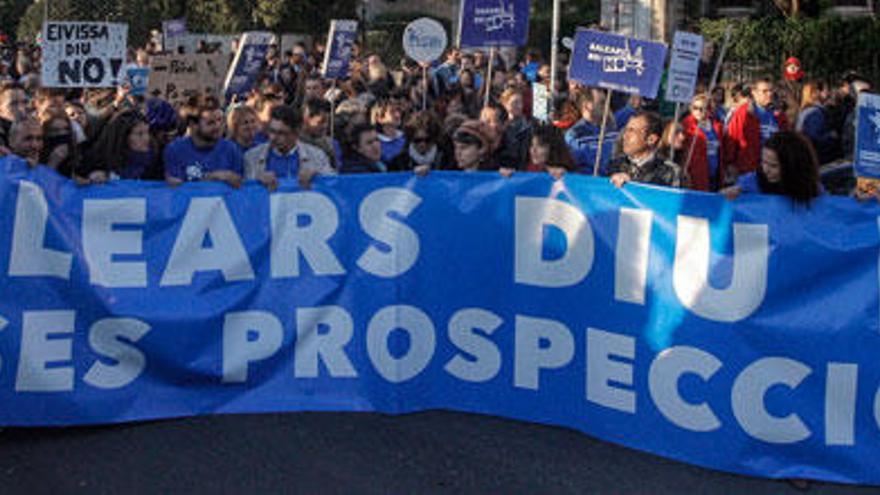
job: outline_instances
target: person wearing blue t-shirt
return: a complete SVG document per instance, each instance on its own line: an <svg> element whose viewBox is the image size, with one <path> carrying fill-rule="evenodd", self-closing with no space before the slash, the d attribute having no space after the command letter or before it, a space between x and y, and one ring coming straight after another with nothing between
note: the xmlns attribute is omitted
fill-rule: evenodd
<svg viewBox="0 0 880 495"><path fill-rule="evenodd" d="M390 100L386 100L378 103L373 109L372 118L373 124L376 125L379 132L378 136L381 144L381 161L386 164L391 162L404 152L407 144L405 135L400 128L402 121L402 114L400 108Z"/></svg>
<svg viewBox="0 0 880 495"><path fill-rule="evenodd" d="M614 119L616 122L618 130L622 130L626 125L629 119L641 109L643 101L640 95L631 95L627 100L626 105L614 113Z"/></svg>
<svg viewBox="0 0 880 495"><path fill-rule="evenodd" d="M565 133L565 140L575 160L576 170L582 173L592 174L594 169L596 156L599 148L599 140L601 129L601 117L597 111L602 106L602 97L593 91L589 90L581 95L578 103L582 118ZM609 116L602 148L602 156L600 166L600 174L604 175L612 158L615 142L620 134L613 130L617 128L613 118Z"/></svg>
<svg viewBox="0 0 880 495"><path fill-rule="evenodd" d="M194 118L191 135L176 139L166 147L163 154L165 165L165 180L172 185L178 185L184 182L195 181L223 181L233 187L240 187L243 173L243 158L239 146L231 141L222 138L223 130L223 113L216 98L206 98L200 104Z"/></svg>

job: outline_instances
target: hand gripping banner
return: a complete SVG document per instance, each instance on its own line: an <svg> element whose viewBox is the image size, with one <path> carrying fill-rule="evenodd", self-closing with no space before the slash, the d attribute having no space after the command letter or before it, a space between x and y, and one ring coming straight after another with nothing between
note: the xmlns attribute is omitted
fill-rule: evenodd
<svg viewBox="0 0 880 495"><path fill-rule="evenodd" d="M31 170L0 161L0 424L9 426L76 425L207 414L288 411L374 411L402 413L436 408L493 415L573 428L603 439L694 464L751 475L880 484L880 386L878 310L878 207L826 196L807 209L776 197L745 196L732 203L719 196L628 184L618 191L605 180L571 175L556 183L549 176L437 173L421 178L405 174L320 179L309 192L285 182L274 194L253 183L237 190L202 182L172 189L160 184L121 182L83 189L43 168Z"/></svg>

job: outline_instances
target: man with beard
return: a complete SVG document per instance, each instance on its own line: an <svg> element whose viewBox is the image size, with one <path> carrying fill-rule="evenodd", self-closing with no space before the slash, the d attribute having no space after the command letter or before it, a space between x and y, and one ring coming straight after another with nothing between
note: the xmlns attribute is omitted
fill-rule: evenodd
<svg viewBox="0 0 880 495"><path fill-rule="evenodd" d="M239 147L233 142L222 138L224 117L217 98L207 97L200 102L196 112L189 117L192 121L192 135L176 139L165 148L164 155L166 181L172 185L178 185L183 182L194 181L217 181L224 182L235 188L240 186L243 173L243 158Z"/></svg>

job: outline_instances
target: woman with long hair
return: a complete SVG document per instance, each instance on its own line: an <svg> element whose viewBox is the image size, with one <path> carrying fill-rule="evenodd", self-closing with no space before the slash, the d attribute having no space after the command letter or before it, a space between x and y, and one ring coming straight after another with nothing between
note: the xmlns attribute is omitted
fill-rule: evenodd
<svg viewBox="0 0 880 495"><path fill-rule="evenodd" d="M80 167L80 157L71 120L62 109L51 109L44 112L41 117L43 130L44 142L39 162L45 164L65 177L83 179L84 175Z"/></svg>
<svg viewBox="0 0 880 495"><path fill-rule="evenodd" d="M815 81L809 81L803 85L802 94L801 109L796 122L796 130L810 139L816 151L820 163L828 163L841 155L836 134L828 123L828 117L825 107L828 97L828 92L825 84Z"/></svg>
<svg viewBox="0 0 880 495"><path fill-rule="evenodd" d="M760 167L755 172L738 177L737 184L722 191L730 200L743 193L773 194L787 196L799 205L808 205L822 193L818 170L819 166L816 154L808 138L798 132L782 131L774 135L763 144Z"/></svg>
<svg viewBox="0 0 880 495"><path fill-rule="evenodd" d="M552 125L540 125L535 128L532 135L529 152L530 160L526 171L535 172L546 172L558 180L567 173L575 170L575 164L561 131Z"/></svg>
<svg viewBox="0 0 880 495"><path fill-rule="evenodd" d="M423 174L432 169L441 169L444 165L445 157L439 145L442 134L442 127L431 111L416 112L408 119L404 127L404 132L408 143L406 149L390 164L389 171L414 171L419 174Z"/></svg>
<svg viewBox="0 0 880 495"><path fill-rule="evenodd" d="M107 180L125 179L138 180L163 180L163 169L160 156L152 142L148 118L138 110L126 110L115 114L104 128L93 148L89 158L90 166L89 179L93 182L103 182Z"/></svg>

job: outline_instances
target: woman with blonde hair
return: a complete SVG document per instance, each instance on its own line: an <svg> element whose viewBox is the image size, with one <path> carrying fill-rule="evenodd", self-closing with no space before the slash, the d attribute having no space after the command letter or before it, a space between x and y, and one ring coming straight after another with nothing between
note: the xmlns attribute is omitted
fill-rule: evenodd
<svg viewBox="0 0 880 495"><path fill-rule="evenodd" d="M710 99L708 94L703 93L694 96L690 105L690 113L681 122L685 139L683 151L684 156L680 158L687 179L687 186L692 189L704 191L717 191L724 183L724 172L725 168L722 163L723 123L718 120L710 110Z"/></svg>
<svg viewBox="0 0 880 495"><path fill-rule="evenodd" d="M245 105L234 105L227 115L227 138L231 140L237 144L243 153L249 150L258 144L256 137L259 130L259 121L257 112L252 107Z"/></svg>
<svg viewBox="0 0 880 495"><path fill-rule="evenodd" d="M827 163L839 157L839 143L836 135L829 125L825 105L828 95L826 84L816 81L810 81L804 84L802 92L801 109L796 122L796 130L808 137L817 153L820 163Z"/></svg>

